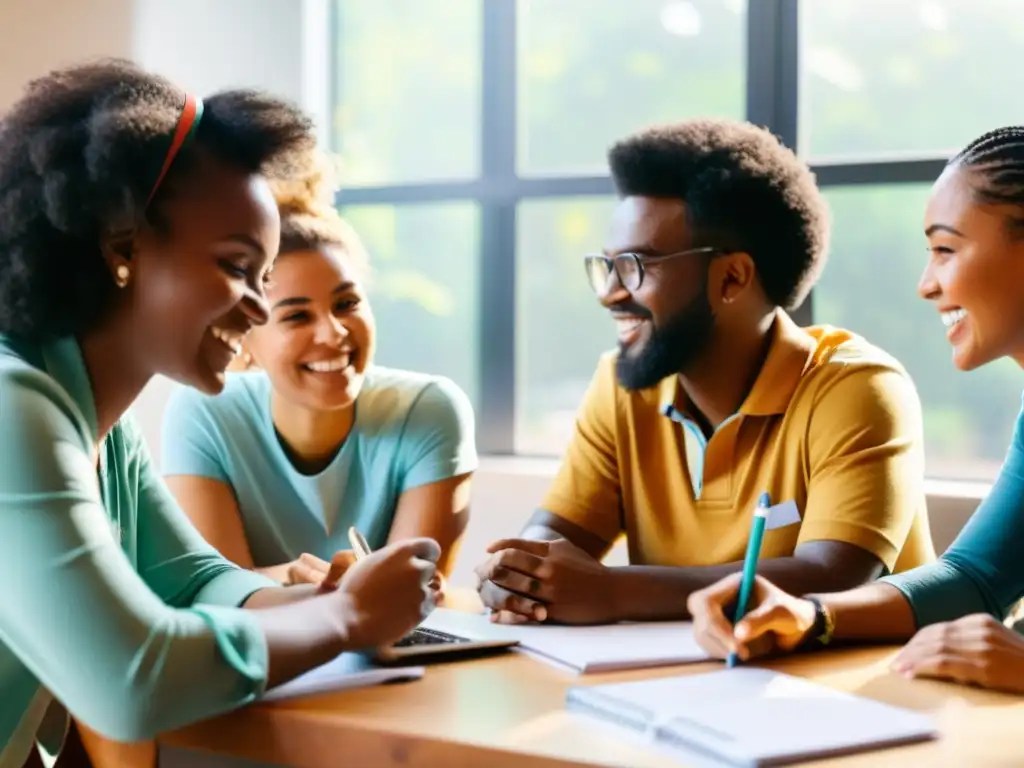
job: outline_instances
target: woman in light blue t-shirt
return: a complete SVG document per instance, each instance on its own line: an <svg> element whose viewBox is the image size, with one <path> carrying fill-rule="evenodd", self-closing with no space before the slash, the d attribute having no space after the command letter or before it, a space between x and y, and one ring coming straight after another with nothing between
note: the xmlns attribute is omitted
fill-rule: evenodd
<svg viewBox="0 0 1024 768"><path fill-rule="evenodd" d="M230 374L223 392L213 398L183 387L173 394L165 413L162 434L163 473L171 490L202 535L228 559L285 583L334 581L351 559L348 530L354 524L374 549L396 540L426 535L440 542L443 552L437 571L446 575L467 520L470 478L477 465L473 412L467 397L450 379L373 365L376 329L364 286L368 267L366 255L355 233L330 206L317 203L319 178L291 189L277 190L282 222L281 249L266 290L271 313L267 324L253 329L239 345L239 371Z"/></svg>

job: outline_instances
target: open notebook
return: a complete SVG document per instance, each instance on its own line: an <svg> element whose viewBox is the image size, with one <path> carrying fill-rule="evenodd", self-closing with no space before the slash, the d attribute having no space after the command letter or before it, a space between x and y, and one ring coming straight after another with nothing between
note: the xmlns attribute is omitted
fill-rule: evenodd
<svg viewBox="0 0 1024 768"><path fill-rule="evenodd" d="M274 701L310 695L322 694L398 681L415 680L421 678L425 671L422 666L384 667L378 665L368 656L356 653L342 653L333 660L270 690L266 691L260 701Z"/></svg>
<svg viewBox="0 0 1024 768"><path fill-rule="evenodd" d="M543 624L501 625L491 623L487 614L473 614L437 608L423 624L437 630L476 637L506 638L518 641L517 650L578 673L591 673L688 663L707 660L709 656L695 643L690 622L621 623L612 625L576 627Z"/></svg>
<svg viewBox="0 0 1024 768"><path fill-rule="evenodd" d="M771 766L874 749L935 738L938 734L934 722L927 716L834 689L800 678L753 667L740 668L629 683L569 688L565 707L644 733L657 744L697 756L710 756L731 764L745 766Z"/></svg>

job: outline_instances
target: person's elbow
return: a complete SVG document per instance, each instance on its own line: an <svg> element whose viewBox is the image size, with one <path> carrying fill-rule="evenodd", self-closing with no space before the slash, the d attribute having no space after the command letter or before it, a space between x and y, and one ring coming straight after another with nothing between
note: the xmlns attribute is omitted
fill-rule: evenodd
<svg viewBox="0 0 1024 768"><path fill-rule="evenodd" d="M863 586L879 579L887 572L883 563L868 552L866 558L846 564L841 563L826 570L830 573L832 582L829 591L834 592L844 591Z"/></svg>
<svg viewBox="0 0 1024 768"><path fill-rule="evenodd" d="M110 698L100 706L88 706L77 712L72 711L72 715L90 729L103 737L116 742L136 742L153 740L160 734L186 724L186 722L171 722L155 705L155 697L140 691L136 692L128 690L120 692Z"/></svg>
<svg viewBox="0 0 1024 768"><path fill-rule="evenodd" d="M813 541L799 546L794 554L796 559L804 563L815 583L809 591L816 592L839 592L865 585L881 577L885 572L885 565L877 555L861 547L847 542L837 541Z"/></svg>
<svg viewBox="0 0 1024 768"><path fill-rule="evenodd" d="M111 741L128 743L154 740L163 730L156 727L155 721L139 717L126 710L97 718L89 717L80 717L82 723L101 736Z"/></svg>
<svg viewBox="0 0 1024 768"><path fill-rule="evenodd" d="M261 635L244 611L203 606L204 619L194 611L167 611L167 620L140 625L138 632L127 631L118 653L92 654L93 664L86 668L68 661L63 672L64 684L54 691L74 717L91 729L112 740L125 742L150 740L161 734L237 708L255 700L264 688L267 663ZM211 630L209 622L221 610L228 620Z"/></svg>
<svg viewBox="0 0 1024 768"><path fill-rule="evenodd" d="M232 703L225 702L223 706L201 707L174 706L175 696L169 692L163 694L140 687L123 689L107 697L102 703L82 707L79 711L71 710L71 714L89 728L105 738L118 742L152 741L160 735L244 705L249 697L242 697Z"/></svg>

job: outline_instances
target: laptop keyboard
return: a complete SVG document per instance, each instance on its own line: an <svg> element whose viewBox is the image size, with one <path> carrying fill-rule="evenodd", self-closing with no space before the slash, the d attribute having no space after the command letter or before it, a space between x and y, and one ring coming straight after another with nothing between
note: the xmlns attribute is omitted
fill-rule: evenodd
<svg viewBox="0 0 1024 768"><path fill-rule="evenodd" d="M473 642L471 639L434 630L422 628L417 628L394 644L394 647L401 648L413 646L428 645L459 644Z"/></svg>

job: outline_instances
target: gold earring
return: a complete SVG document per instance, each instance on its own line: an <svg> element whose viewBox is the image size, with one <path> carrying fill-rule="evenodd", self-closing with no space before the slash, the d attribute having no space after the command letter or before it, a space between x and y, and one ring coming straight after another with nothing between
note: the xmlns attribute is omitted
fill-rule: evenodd
<svg viewBox="0 0 1024 768"><path fill-rule="evenodd" d="M127 286L130 276L130 270L128 266L122 264L117 267L115 271L115 282L119 288L123 288Z"/></svg>

